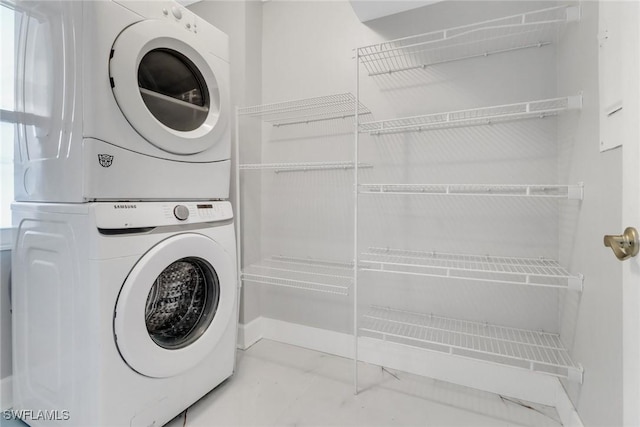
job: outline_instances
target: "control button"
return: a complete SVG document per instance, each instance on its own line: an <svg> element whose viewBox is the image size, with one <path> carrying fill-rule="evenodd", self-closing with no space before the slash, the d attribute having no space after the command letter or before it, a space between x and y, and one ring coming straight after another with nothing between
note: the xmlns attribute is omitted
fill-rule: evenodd
<svg viewBox="0 0 640 427"><path fill-rule="evenodd" d="M183 221L189 218L189 210L186 206L182 205L176 205L173 210L174 215L178 220Z"/></svg>
<svg viewBox="0 0 640 427"><path fill-rule="evenodd" d="M168 14L168 10L165 8L164 7L162 11L163 15L167 16Z"/></svg>
<svg viewBox="0 0 640 427"><path fill-rule="evenodd" d="M178 20L182 18L182 11L177 6L173 6L171 9L173 16Z"/></svg>
<svg viewBox="0 0 640 427"><path fill-rule="evenodd" d="M186 26L187 29L190 29L191 28L191 24L189 23L187 23Z"/></svg>

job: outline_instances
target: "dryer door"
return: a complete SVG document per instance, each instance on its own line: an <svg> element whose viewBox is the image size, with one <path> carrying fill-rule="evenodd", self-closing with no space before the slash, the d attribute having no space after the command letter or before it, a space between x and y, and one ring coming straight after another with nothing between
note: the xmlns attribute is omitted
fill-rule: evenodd
<svg viewBox="0 0 640 427"><path fill-rule="evenodd" d="M114 333L119 352L128 365L140 374L158 378L175 376L193 367L211 354L229 325L235 312L236 298L236 277L232 257L216 242L200 234L185 233L167 239L156 245L139 260L130 273L123 285L116 304L114 319Z"/></svg>
<svg viewBox="0 0 640 427"><path fill-rule="evenodd" d="M154 20L147 20L132 25L122 31L114 43L109 66L112 89L118 105L125 117L137 132L152 144L170 153L187 155L199 153L218 143L227 126L229 101L228 96L228 63L209 53L207 47L200 44L196 35L181 27Z"/></svg>

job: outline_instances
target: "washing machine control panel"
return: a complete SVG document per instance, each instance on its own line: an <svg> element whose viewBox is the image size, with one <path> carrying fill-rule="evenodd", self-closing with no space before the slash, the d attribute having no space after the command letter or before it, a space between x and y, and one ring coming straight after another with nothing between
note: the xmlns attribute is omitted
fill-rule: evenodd
<svg viewBox="0 0 640 427"><path fill-rule="evenodd" d="M233 218L232 205L226 201L205 201L200 202L99 202L91 204L95 215L98 228L107 229L142 228L166 226L181 224L209 223L229 220Z"/></svg>
<svg viewBox="0 0 640 427"><path fill-rule="evenodd" d="M178 220L183 221L187 220L189 216L189 210L187 206L183 205L176 205L173 210L174 215Z"/></svg>

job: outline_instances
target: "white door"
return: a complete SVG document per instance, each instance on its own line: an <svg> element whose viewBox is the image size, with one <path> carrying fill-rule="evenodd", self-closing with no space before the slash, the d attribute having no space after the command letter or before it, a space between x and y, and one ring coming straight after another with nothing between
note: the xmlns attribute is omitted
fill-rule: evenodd
<svg viewBox="0 0 640 427"><path fill-rule="evenodd" d="M625 34L626 39L624 56L626 63L623 63L626 99L624 108L630 107L625 118L625 139L623 143L623 193L622 222L625 227L634 227L640 231L640 3L631 1L629 5L633 12L626 15ZM630 426L640 426L640 255L635 257L622 262L623 277L623 397L624 424Z"/></svg>
<svg viewBox="0 0 640 427"><path fill-rule="evenodd" d="M615 18L610 21L616 23L609 34L600 29L600 38L611 36L611 43L615 43L615 49L619 49L612 71L616 78L611 86L611 90L603 93L601 85L601 101L619 99L620 112L614 112L616 108L601 105L612 117L620 113L619 121L612 126L606 124L607 118L605 113L601 120L601 139L617 139L616 145L622 145L622 204L620 212L618 206L601 206L607 214L621 217L622 228L632 227L640 231L640 26L640 2L611 2L601 1L600 14L612 14ZM603 263L619 262L622 271L623 375L623 421L626 426L640 426L640 255L621 261L602 260ZM622 235L623 230L610 230L610 235ZM609 255L615 260L613 250ZM611 94L618 90L620 95Z"/></svg>

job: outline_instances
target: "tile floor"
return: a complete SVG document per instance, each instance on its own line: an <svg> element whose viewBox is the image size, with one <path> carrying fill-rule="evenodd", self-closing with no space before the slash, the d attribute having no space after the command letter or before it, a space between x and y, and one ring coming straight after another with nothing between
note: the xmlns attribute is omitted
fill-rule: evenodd
<svg viewBox="0 0 640 427"><path fill-rule="evenodd" d="M359 367L361 387L359 395L353 394L353 362L350 360L263 339L246 351L238 353L238 369L234 376L187 410L185 425L183 414L170 422L169 427L276 425L281 426L319 425L402 426L562 426L554 408L529 404L533 409L496 395L402 372L393 371L362 363Z"/></svg>
<svg viewBox="0 0 640 427"><path fill-rule="evenodd" d="M464 426L469 427L492 426L562 426L554 408L514 401L489 393L363 363L359 365L361 390L357 396L353 392L353 366L350 360L263 339L248 350L238 352L238 367L235 375L196 403L184 413L168 423L166 427L254 426L258 425L283 426L339 426L348 425L371 426ZM25 427L20 421L0 421L0 427Z"/></svg>

